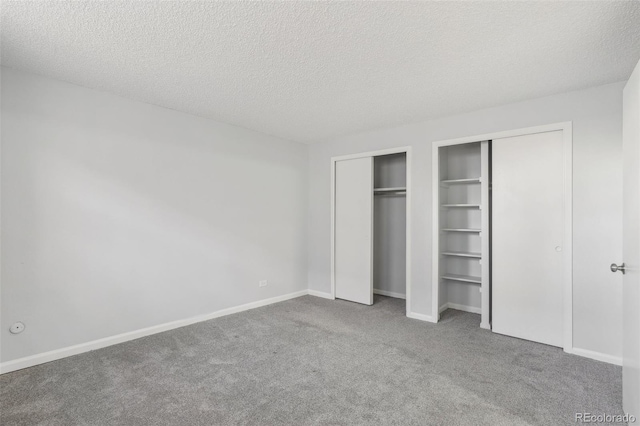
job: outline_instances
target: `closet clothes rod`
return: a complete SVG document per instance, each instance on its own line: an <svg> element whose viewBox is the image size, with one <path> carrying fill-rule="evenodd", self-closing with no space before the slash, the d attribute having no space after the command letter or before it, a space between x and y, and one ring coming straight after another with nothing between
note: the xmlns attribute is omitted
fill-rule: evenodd
<svg viewBox="0 0 640 426"><path fill-rule="evenodd" d="M389 187L387 188L375 188L373 189L374 195L402 195L406 194L406 187Z"/></svg>

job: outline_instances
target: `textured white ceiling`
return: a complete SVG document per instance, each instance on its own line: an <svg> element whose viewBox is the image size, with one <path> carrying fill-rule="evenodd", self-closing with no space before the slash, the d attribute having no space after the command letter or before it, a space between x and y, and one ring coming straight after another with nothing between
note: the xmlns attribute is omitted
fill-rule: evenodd
<svg viewBox="0 0 640 426"><path fill-rule="evenodd" d="M640 56L640 2L276 2L78 2L56 1L35 2L2 0L1 64L154 104L226 122L300 142L319 141L349 133L422 120L626 79Z"/></svg>

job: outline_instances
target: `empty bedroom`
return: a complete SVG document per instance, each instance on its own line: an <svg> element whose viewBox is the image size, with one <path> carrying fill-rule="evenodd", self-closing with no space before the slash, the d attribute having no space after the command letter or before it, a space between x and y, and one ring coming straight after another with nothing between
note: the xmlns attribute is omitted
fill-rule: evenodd
<svg viewBox="0 0 640 426"><path fill-rule="evenodd" d="M1 426L66 425L504 425L637 424L640 419L640 1L186 1L0 0L0 422Z"/></svg>

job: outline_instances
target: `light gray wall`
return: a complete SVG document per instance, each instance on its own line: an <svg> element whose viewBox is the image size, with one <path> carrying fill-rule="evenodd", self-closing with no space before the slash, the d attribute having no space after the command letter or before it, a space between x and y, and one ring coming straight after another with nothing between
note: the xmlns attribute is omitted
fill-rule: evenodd
<svg viewBox="0 0 640 426"><path fill-rule="evenodd" d="M92 90L2 68L2 147L2 272L0 334L3 362L68 346L306 289L307 285L307 146ZM9 335L9 324L19 320L26 324L26 330L20 335ZM267 287L257 288L261 278L270 281Z"/></svg>
<svg viewBox="0 0 640 426"><path fill-rule="evenodd" d="M412 146L412 281L412 311L431 316L432 198L431 165L432 142L454 138L573 120L574 150L573 196L574 256L574 347L616 356L622 354L621 276L610 272L607 265L621 257L622 154L621 115L623 82L607 85L409 125L358 134L310 146L309 155L309 287L313 290L330 293L330 157L407 145Z"/></svg>

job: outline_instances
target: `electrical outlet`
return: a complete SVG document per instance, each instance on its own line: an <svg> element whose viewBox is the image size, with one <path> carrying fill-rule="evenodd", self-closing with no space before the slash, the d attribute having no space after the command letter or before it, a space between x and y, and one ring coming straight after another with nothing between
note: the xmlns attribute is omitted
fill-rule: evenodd
<svg viewBox="0 0 640 426"><path fill-rule="evenodd" d="M268 281L266 280L262 280L260 281L259 282L259 287L264 287L268 285Z"/></svg>

